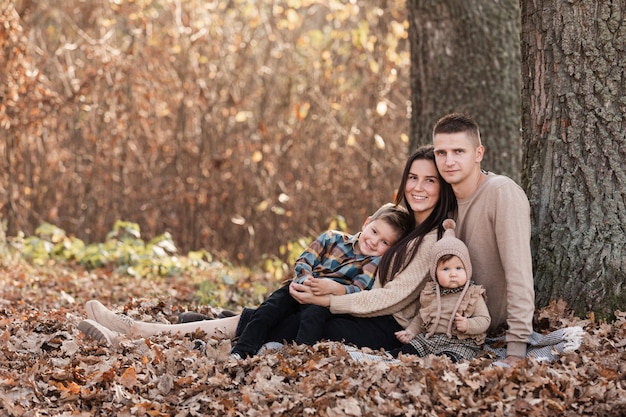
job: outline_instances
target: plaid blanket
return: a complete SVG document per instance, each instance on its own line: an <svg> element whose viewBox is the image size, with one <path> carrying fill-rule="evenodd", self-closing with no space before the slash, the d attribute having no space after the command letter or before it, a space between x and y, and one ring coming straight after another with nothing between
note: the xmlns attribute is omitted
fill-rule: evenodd
<svg viewBox="0 0 626 417"><path fill-rule="evenodd" d="M541 334L534 331L530 336L526 357L535 359L539 361L545 361L552 362L557 359L560 353L575 351L581 346L584 330L579 326L575 326L556 330L548 334ZM487 339L485 343L485 350L492 352L500 361L506 357L506 349L504 343L504 337L498 338Z"/></svg>
<svg viewBox="0 0 626 417"><path fill-rule="evenodd" d="M577 350L581 345L584 334L582 327L575 326L556 330L548 334L541 334L534 331L530 337L526 357L535 359L539 361L545 361L552 362L556 360L561 353L569 352ZM506 345L503 337L487 339L485 343L484 349L489 352L493 353L497 359L493 364L508 367L508 365L500 361L506 358ZM355 360L368 360L372 361L383 360L392 362L398 360L389 355L382 355L368 354L360 351L354 348L348 348L350 356Z"/></svg>
<svg viewBox="0 0 626 417"><path fill-rule="evenodd" d="M526 356L535 360L552 362L556 360L561 353L576 351L580 346L585 333L582 327L575 326L556 330L548 334L541 334L534 331L530 337ZM506 358L506 350L504 336L500 338L488 338L485 343L484 349L489 352L493 353L497 359L493 364L508 367L508 365L500 361ZM354 347L345 346L352 359L357 360L399 362L399 360L394 358L390 355L366 353ZM269 342L259 350L259 354L270 351L279 349L283 347L282 343L273 342Z"/></svg>

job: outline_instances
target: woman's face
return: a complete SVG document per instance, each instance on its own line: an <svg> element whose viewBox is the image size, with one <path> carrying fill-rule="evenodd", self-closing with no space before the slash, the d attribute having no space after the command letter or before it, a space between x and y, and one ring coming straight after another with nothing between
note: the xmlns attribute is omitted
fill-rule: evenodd
<svg viewBox="0 0 626 417"><path fill-rule="evenodd" d="M413 212L417 223L423 222L432 212L439 201L440 189L440 182L437 169L434 162L426 159L416 159L411 165L405 187L405 198Z"/></svg>

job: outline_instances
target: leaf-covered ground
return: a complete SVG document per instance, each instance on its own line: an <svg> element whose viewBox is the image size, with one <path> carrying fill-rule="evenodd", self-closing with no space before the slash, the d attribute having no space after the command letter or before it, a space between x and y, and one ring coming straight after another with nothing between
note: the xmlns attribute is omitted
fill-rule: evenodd
<svg viewBox="0 0 626 417"><path fill-rule="evenodd" d="M287 346L281 350L241 361L229 359L230 342L226 340L209 341L206 356L193 348L193 339L204 338L202 334L175 335L163 334L144 340L125 340L118 348L110 348L83 337L75 325L84 318L84 302L93 297L136 318L164 322L175 321L178 312L196 307L198 283L186 276L157 279L134 279L100 270L92 272L60 266L34 267L18 263L0 267L0 416L261 416L278 415L363 416L580 416L626 416L626 315L618 312L618 320L609 324L574 318L560 302L539 312L537 326L546 331L573 325L583 326L587 334L578 352L564 354L556 363L541 363L526 360L516 369L493 367L489 357L453 365L445 358L419 358L404 356L399 363L353 361L341 345L321 343L313 347ZM250 302L245 293L246 288L255 288L255 277L247 277L227 299L233 301ZM204 312L219 311L205 307Z"/></svg>

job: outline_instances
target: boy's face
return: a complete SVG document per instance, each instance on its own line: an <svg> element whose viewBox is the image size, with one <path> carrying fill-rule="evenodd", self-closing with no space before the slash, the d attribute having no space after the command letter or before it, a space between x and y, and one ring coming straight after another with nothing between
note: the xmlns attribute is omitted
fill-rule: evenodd
<svg viewBox="0 0 626 417"><path fill-rule="evenodd" d="M359 251L366 256L381 256L397 241L399 233L388 223L384 220L378 219L371 221L368 219L363 226L362 231L359 237L358 242Z"/></svg>
<svg viewBox="0 0 626 417"><path fill-rule="evenodd" d="M461 132L457 133L439 133L434 136L433 142L437 168L445 181L454 186L463 183L464 180L472 176L475 171L481 169L479 164L482 160L484 152L483 146L474 144L466 132Z"/></svg>
<svg viewBox="0 0 626 417"><path fill-rule="evenodd" d="M464 286L467 281L467 272L460 258L454 255L453 257L445 261L439 261L436 271L436 275L440 286L452 289Z"/></svg>

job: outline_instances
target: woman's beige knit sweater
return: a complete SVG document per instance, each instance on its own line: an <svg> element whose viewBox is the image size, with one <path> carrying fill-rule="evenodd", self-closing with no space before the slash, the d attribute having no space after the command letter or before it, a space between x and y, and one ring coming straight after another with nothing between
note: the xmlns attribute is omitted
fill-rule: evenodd
<svg viewBox="0 0 626 417"><path fill-rule="evenodd" d="M432 282L429 271L430 265L430 252L437 239L437 231L436 229L425 235L419 249L411 263L392 280L387 282L383 288L380 284L380 278L377 274L372 290L338 296L330 295L330 309L333 314L349 314L362 317L370 317L388 315L393 315L395 319L402 327L406 327L418 312L419 306L418 298L422 290L427 283Z"/></svg>

